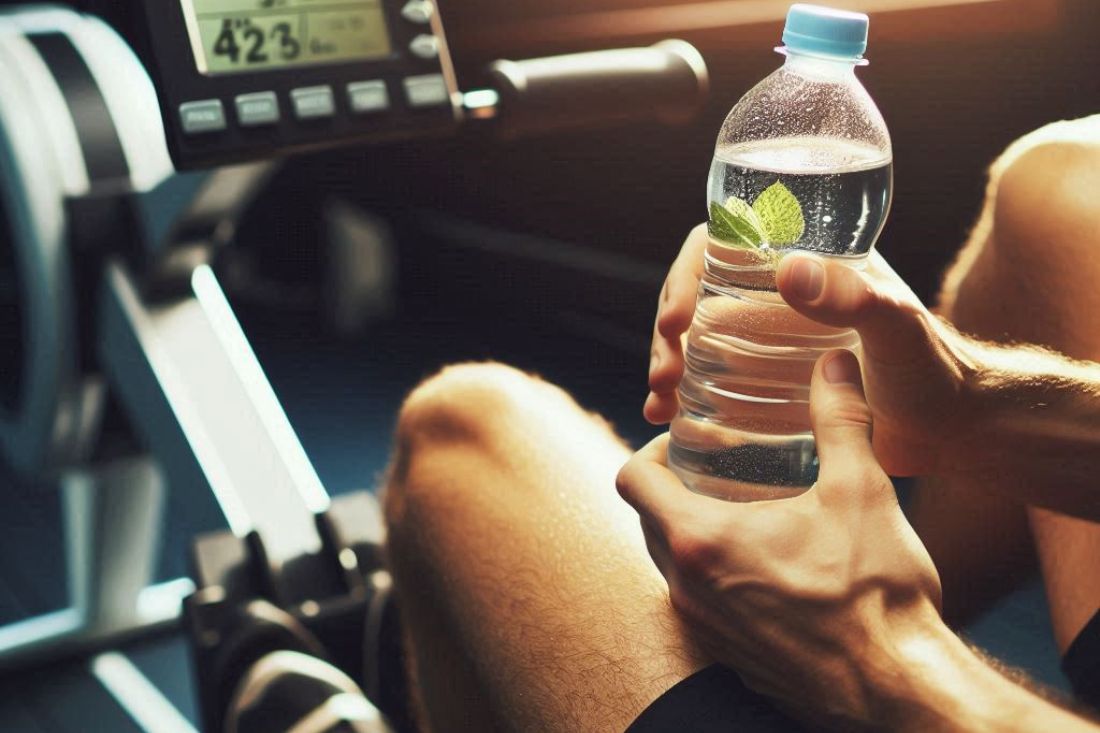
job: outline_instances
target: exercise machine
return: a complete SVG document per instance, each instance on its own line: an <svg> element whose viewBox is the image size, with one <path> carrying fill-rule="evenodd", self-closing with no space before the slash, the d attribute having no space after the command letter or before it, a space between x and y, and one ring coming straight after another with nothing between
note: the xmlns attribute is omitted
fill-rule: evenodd
<svg viewBox="0 0 1100 733"><path fill-rule="evenodd" d="M509 137L641 120L686 121L700 108L708 83L700 54L684 42L491 65L484 89L459 90L439 7L431 0L91 0L78 6L33 5L0 11L0 272L5 319L0 394L0 456L17 472L56 482L62 494L70 608L0 629L0 670L110 647L122 640L180 623L182 607L199 668L224 670L233 628L256 629L256 600L285 613L317 639L351 638L372 621L368 606L387 583L378 549L384 540L377 508L366 494L331 501L289 423L218 282L217 254L233 245L239 221L285 156L338 147L410 144L477 126L480 134ZM151 585L166 492L214 496L229 530L196 541L192 577ZM215 731L227 694L217 674L200 676L204 727ZM332 661L354 678L370 677L358 652Z"/></svg>

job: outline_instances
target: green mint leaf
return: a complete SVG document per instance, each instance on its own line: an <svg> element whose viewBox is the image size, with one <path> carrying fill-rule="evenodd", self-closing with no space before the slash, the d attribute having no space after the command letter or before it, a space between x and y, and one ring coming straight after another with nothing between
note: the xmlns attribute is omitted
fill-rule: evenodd
<svg viewBox="0 0 1100 733"><path fill-rule="evenodd" d="M763 191L752 206L763 225L763 230L769 244L779 246L793 244L801 238L805 230L805 221L800 203L793 193L779 181Z"/></svg>
<svg viewBox="0 0 1100 733"><path fill-rule="evenodd" d="M763 240L763 233L754 222L757 220L754 212L752 219L736 213L716 202L712 202L710 206L710 218L708 226L709 232L714 239L723 244L734 247L745 248L757 248ZM747 208L747 204L736 199Z"/></svg>
<svg viewBox="0 0 1100 733"><path fill-rule="evenodd" d="M727 198L725 206L727 210L750 225L754 231L754 235L758 244L763 242L765 238L765 231L763 223L748 202L735 196Z"/></svg>

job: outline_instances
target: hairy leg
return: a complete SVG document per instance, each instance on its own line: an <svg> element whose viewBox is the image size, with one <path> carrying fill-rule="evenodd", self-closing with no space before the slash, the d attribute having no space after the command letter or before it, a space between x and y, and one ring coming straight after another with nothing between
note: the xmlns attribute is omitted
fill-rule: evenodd
<svg viewBox="0 0 1100 733"><path fill-rule="evenodd" d="M669 604L666 585L647 555L637 515L617 497L613 478L630 453L605 423L581 410L562 390L499 364L450 367L411 394L398 421L398 446L385 503L396 588L408 629L424 727L431 730L620 731L668 688L708 663L689 639Z"/></svg>
<svg viewBox="0 0 1100 733"><path fill-rule="evenodd" d="M1079 359L1100 361L1100 332L1094 316L1100 306L1100 209L1093 197L1100 184L1100 121L1099 117L1049 126L1018 141L992 168L985 210L971 240L947 275L940 309L961 330L992 341L1040 344ZM996 488L939 483L923 486L916 504L915 521L945 576L945 603L956 618L964 620L1018 578L1018 568L1026 567L1029 525L1047 588L1057 643L1063 651L1100 606L1100 579L1093 570L1100 553L1100 525L1064 517L1048 511L1008 505L996 497Z"/></svg>

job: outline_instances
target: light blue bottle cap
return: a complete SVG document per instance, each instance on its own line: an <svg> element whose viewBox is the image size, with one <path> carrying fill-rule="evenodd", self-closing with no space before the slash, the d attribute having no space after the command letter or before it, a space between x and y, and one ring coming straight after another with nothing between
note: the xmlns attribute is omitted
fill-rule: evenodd
<svg viewBox="0 0 1100 733"><path fill-rule="evenodd" d="M790 51L857 59L861 59L867 45L869 18L864 14L801 3L790 6L782 41Z"/></svg>

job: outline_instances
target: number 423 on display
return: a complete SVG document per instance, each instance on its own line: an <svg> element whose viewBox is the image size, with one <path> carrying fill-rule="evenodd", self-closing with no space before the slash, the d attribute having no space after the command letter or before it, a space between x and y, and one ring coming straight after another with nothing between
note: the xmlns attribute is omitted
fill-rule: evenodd
<svg viewBox="0 0 1100 733"><path fill-rule="evenodd" d="M275 53L280 61L292 61L300 56L302 52L301 41L293 34L290 22L277 22L265 28L248 18L228 18L223 21L221 30L213 44L214 55L223 57L232 63L263 64L271 62L271 53Z"/></svg>

